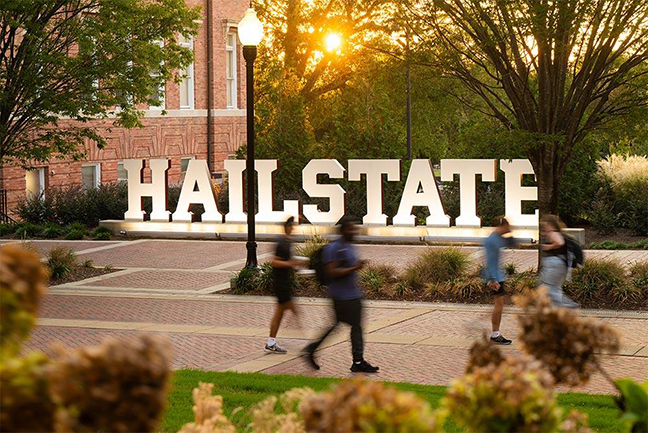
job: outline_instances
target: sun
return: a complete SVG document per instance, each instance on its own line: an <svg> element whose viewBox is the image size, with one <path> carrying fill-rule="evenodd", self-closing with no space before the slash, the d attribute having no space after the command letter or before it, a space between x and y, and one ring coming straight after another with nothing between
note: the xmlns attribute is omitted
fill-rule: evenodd
<svg viewBox="0 0 648 433"><path fill-rule="evenodd" d="M340 47L342 43L342 39L340 35L336 33L330 33L328 34L327 34L324 41L326 50L329 52L337 51Z"/></svg>

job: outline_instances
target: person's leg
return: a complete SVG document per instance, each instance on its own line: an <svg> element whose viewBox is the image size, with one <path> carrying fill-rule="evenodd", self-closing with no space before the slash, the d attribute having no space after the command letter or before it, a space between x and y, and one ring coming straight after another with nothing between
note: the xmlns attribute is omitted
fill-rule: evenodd
<svg viewBox="0 0 648 433"><path fill-rule="evenodd" d="M338 310L337 301L333 301L334 310L335 316L333 324L317 339L308 345L303 349L309 362L311 367L317 370L321 369L314 357L314 353L318 348L326 339L329 335L337 326L340 320Z"/></svg>
<svg viewBox="0 0 648 433"><path fill-rule="evenodd" d="M500 328L501 320L504 304L504 295L498 295L494 297L494 306L492 314L492 329L493 335L500 332Z"/></svg>
<svg viewBox="0 0 648 433"><path fill-rule="evenodd" d="M284 311L287 307L286 303L277 303L276 305L275 312L271 321L270 327L270 331L269 338L275 339L279 329L284 313Z"/></svg>
<svg viewBox="0 0 648 433"><path fill-rule="evenodd" d="M355 299L353 300L345 301L344 312L344 317L343 321L351 326L350 334L352 346L352 354L354 362L360 362L364 360L363 354L364 352L364 347L362 325L362 304L360 299Z"/></svg>
<svg viewBox="0 0 648 433"><path fill-rule="evenodd" d="M567 270L566 265L561 258L554 256L545 257L542 262L542 267L540 275L541 284L549 289L547 293L553 305L558 307L563 306L564 299L562 287L567 274Z"/></svg>

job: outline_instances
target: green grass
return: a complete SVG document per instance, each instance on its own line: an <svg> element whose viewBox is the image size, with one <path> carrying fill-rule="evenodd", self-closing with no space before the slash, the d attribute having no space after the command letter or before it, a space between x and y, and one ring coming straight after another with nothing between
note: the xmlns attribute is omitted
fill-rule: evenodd
<svg viewBox="0 0 648 433"><path fill-rule="evenodd" d="M223 396L225 413L229 417L232 411L239 407L244 408L230 418L235 425L246 425L248 421L248 408L270 395L276 395L296 387L309 387L317 391L326 390L340 379L282 375L269 375L257 373L209 372L194 370L180 370L175 372L169 399L169 406L163 419L163 432L177 432L184 423L193 421L192 402L192 391L201 381L215 384L214 393ZM571 393L559 394L559 402L566 415L571 409L576 409L589 415L590 426L593 430L601 432L617 432L623 429L618 417L618 412L612 396ZM401 390L414 392L429 402L432 407L437 407L445 392L445 387L420 385L405 383L389 383ZM446 425L446 431L451 432L461 431L451 419Z"/></svg>

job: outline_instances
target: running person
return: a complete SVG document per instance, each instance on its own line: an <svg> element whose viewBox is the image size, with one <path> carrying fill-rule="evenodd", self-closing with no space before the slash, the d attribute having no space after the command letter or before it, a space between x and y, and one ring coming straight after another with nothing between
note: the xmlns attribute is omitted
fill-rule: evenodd
<svg viewBox="0 0 648 433"><path fill-rule="evenodd" d="M494 299L494 308L492 314L492 333L490 339L492 343L504 345L510 345L513 341L503 337L500 331L500 327L506 292L505 287L506 273L501 269L500 261L501 249L507 247L514 246L515 240L511 237L505 237L503 236L511 232L510 224L505 218L501 217L498 221L497 227L484 242L484 247L486 255L486 261L484 271L484 279Z"/></svg>
<svg viewBox="0 0 648 433"><path fill-rule="evenodd" d="M271 263L273 268L274 288L275 294L277 301L275 312L270 325L270 332L269 337L265 346L265 351L273 353L284 354L288 351L279 346L276 341L276 337L285 311L290 310L294 315L299 327L299 313L292 300L292 280L294 269L298 266L299 262L292 259L292 241L291 234L294 228L294 217L290 217L284 224L284 230L285 234L282 239L278 242L275 255Z"/></svg>
<svg viewBox="0 0 648 433"><path fill-rule="evenodd" d="M556 216L548 215L542 218L540 225L541 241L540 247L542 252L541 256L540 285L548 287L548 295L553 306L559 307L578 308L579 305L563 293L562 286L568 275L568 250L566 242L559 219Z"/></svg>

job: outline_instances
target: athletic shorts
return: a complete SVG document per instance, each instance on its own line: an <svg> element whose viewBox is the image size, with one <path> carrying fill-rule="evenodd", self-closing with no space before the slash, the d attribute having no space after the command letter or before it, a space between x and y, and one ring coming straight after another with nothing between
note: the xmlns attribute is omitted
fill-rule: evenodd
<svg viewBox="0 0 648 433"><path fill-rule="evenodd" d="M279 304L282 304L288 302L292 300L292 290L284 285L283 287L275 287L275 295Z"/></svg>
<svg viewBox="0 0 648 433"><path fill-rule="evenodd" d="M495 291L488 286L486 287L489 292L491 296L497 297L502 296L506 294L505 287L505 283L506 282L503 281L499 282L499 286L500 285L499 289Z"/></svg>

